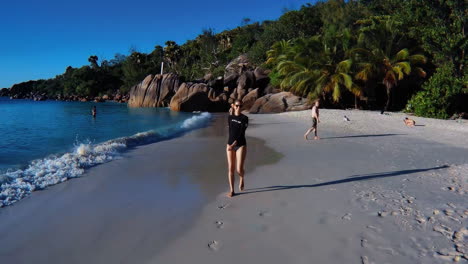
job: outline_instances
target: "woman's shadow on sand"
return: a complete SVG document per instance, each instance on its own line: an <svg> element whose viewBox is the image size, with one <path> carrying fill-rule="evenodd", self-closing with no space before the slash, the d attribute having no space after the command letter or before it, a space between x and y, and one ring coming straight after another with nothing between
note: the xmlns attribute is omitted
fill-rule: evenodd
<svg viewBox="0 0 468 264"><path fill-rule="evenodd" d="M447 165L441 165L443 166L431 167L433 168L418 169L404 170L388 172L368 174L358 175L353 175L347 178L338 180L320 183L316 184L304 185L280 185L264 187L247 189L243 192L236 194L239 195L263 192L283 190L303 188L308 188L325 186L351 182L367 180L382 178L404 175L435 170L444 169L450 167Z"/></svg>

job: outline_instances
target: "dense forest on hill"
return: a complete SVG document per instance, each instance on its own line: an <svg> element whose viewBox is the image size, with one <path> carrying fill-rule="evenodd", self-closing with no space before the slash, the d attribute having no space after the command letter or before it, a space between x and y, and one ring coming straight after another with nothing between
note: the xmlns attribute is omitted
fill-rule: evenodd
<svg viewBox="0 0 468 264"><path fill-rule="evenodd" d="M168 40L164 47L157 45L151 53L132 51L127 55L116 54L113 59L100 61L97 56L91 55L88 60L90 64L79 68L68 67L64 73L51 79L32 81L16 84L8 91L9 95L44 94L50 97L61 97L74 95L92 97L108 94L126 94L132 86L140 82L149 74L160 73L161 62L165 63L164 71L178 74L182 80L197 80L207 76L223 76L225 66L232 60L242 54L246 54L253 65L268 69L272 85L295 94L312 99L321 98L327 107L354 107L370 109L406 110L421 116L448 118L455 113L468 112L468 94L466 61L467 40L465 30L468 11L464 0L330 0L304 5L298 10L286 11L278 20L257 22L244 19L239 27L218 33L210 29L204 30L194 39L181 44Z"/></svg>

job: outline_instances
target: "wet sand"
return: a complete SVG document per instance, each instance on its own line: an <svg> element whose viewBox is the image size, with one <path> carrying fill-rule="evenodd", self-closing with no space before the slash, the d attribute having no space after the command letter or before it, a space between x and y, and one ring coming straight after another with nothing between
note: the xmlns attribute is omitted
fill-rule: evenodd
<svg viewBox="0 0 468 264"><path fill-rule="evenodd" d="M143 263L156 255L174 239L185 232L198 217L204 205L212 200L227 187L226 165L224 148L227 134L226 115L215 115L213 121L209 127L191 132L182 137L136 148L124 154L124 158L92 168L81 177L50 187L43 191L36 191L29 197L13 205L0 210L0 263ZM263 140L249 139L251 157L248 163L248 170L277 161L281 156L265 146Z"/></svg>
<svg viewBox="0 0 468 264"><path fill-rule="evenodd" d="M468 206L467 202L468 180L468 128L466 123L416 118L417 127L409 128L403 125L403 114L379 115L375 112L359 111L321 110L320 141L305 141L303 135L310 124L309 111L267 115L249 115L246 191L232 198L224 196L228 189L224 148L226 137L225 116L219 116L212 126L189 134L183 137L138 148L128 153L124 159L93 168L81 178L60 184L0 211L0 262L20 263L240 263L444 263L453 261L466 262L468 255ZM343 121L343 115L347 115L351 121Z"/></svg>

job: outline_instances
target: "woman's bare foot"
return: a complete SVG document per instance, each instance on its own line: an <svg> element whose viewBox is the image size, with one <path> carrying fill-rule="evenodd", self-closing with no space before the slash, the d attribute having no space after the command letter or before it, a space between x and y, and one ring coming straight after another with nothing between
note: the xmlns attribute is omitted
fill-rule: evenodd
<svg viewBox="0 0 468 264"><path fill-rule="evenodd" d="M233 191L230 192L226 194L227 197L231 197L235 196L235 192Z"/></svg>
<svg viewBox="0 0 468 264"><path fill-rule="evenodd" d="M245 180L241 179L239 185L239 190L242 191L244 190L244 181Z"/></svg>
<svg viewBox="0 0 468 264"><path fill-rule="evenodd" d="M319 140L320 139L317 135L316 137L315 135L314 140Z"/></svg>

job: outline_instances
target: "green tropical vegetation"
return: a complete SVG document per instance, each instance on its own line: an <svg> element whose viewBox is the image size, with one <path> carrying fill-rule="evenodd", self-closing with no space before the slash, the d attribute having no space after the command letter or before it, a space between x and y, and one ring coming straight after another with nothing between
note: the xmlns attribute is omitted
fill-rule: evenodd
<svg viewBox="0 0 468 264"><path fill-rule="evenodd" d="M50 96L67 96L74 95L92 97L107 94L126 94L132 86L140 82L146 75L159 73L164 62L164 72L176 72L182 80L199 80L206 76L222 76L226 65L241 54L247 55L252 64L269 70L270 85L310 99L321 99L327 107L353 107L366 109L393 110L404 110L420 116L447 118L456 113L468 112L468 92L466 72L466 52L468 43L465 33L468 11L465 0L328 0L302 6L299 10L286 10L279 19L272 21L253 22L246 17L238 27L217 33L212 29L205 29L199 36L182 44L169 40L163 46L157 45L150 54L131 49L128 55L117 54L111 60L101 60L93 54L88 58L89 64L79 68L67 67L65 72L51 79L24 82L13 86L9 94L23 94L38 93Z"/></svg>

